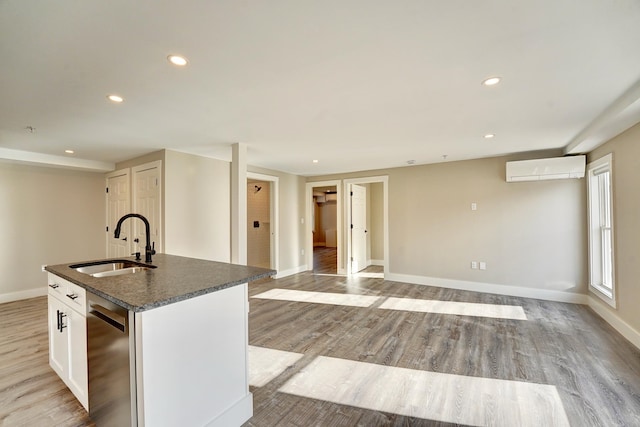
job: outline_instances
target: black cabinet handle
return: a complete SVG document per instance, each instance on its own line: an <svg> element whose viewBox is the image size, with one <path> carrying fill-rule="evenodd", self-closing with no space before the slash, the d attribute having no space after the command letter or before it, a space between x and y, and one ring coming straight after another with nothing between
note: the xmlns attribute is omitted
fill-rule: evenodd
<svg viewBox="0 0 640 427"><path fill-rule="evenodd" d="M78 298L78 295L76 294L67 294L66 296L72 300L74 300Z"/></svg>
<svg viewBox="0 0 640 427"><path fill-rule="evenodd" d="M63 323L63 318L67 317L67 315L63 313L65 312L60 312L60 332L62 333L64 328L68 327Z"/></svg>
<svg viewBox="0 0 640 427"><path fill-rule="evenodd" d="M55 284L49 284L48 286L54 289L56 289L60 286L59 285L54 283Z"/></svg>
<svg viewBox="0 0 640 427"><path fill-rule="evenodd" d="M68 327L67 326L63 324L63 318L68 316L59 310L57 310L57 330L62 333L64 328Z"/></svg>

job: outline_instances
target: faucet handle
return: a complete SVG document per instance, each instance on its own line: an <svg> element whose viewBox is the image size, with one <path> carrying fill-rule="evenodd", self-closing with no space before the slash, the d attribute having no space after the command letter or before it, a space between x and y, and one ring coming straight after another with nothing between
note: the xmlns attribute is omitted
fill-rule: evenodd
<svg viewBox="0 0 640 427"><path fill-rule="evenodd" d="M151 254L154 255L156 254L155 247L155 242L152 242L152 245Z"/></svg>
<svg viewBox="0 0 640 427"><path fill-rule="evenodd" d="M135 255L135 260L137 261L141 260L140 254L142 253L139 252L134 252L136 253L132 253L131 255Z"/></svg>

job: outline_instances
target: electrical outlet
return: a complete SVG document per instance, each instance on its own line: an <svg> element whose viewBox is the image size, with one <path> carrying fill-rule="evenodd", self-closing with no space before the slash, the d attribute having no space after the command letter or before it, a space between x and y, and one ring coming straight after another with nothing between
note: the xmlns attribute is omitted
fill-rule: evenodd
<svg viewBox="0 0 640 427"><path fill-rule="evenodd" d="M471 209L472 211L476 211L477 209L477 203L473 202L475 203L471 203Z"/></svg>
<svg viewBox="0 0 640 427"><path fill-rule="evenodd" d="M481 270L485 270L487 269L487 265L486 262L480 262L479 265L479 269Z"/></svg>
<svg viewBox="0 0 640 427"><path fill-rule="evenodd" d="M478 267L478 263L475 261L471 261L471 269L477 269Z"/></svg>

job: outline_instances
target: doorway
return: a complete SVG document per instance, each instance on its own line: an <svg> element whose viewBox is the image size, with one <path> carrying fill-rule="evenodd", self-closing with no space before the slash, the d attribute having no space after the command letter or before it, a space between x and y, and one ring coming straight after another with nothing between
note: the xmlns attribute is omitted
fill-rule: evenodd
<svg viewBox="0 0 640 427"><path fill-rule="evenodd" d="M344 219L342 213L343 202L342 197L343 191L340 179L331 181L311 182L306 183L306 240L305 247L301 253L305 256L307 271L315 271L314 265L318 262L322 263L321 274L345 274L346 269L342 260L343 237L342 225ZM335 211L335 216L329 217L331 211ZM323 214L328 216L323 218Z"/></svg>
<svg viewBox="0 0 640 427"><path fill-rule="evenodd" d="M247 265L278 270L278 177L253 173L247 173Z"/></svg>
<svg viewBox="0 0 640 427"><path fill-rule="evenodd" d="M389 273L388 200L388 176L383 176L366 178L346 179L344 185L347 192L345 196L346 210L345 215L346 221L345 225L346 245L347 274L363 276L384 278L384 274Z"/></svg>
<svg viewBox="0 0 640 427"><path fill-rule="evenodd" d="M337 186L327 186L313 188L313 218L312 222L313 252L313 272L316 274L337 274L338 270L337 257L337 249L338 245L337 236Z"/></svg>

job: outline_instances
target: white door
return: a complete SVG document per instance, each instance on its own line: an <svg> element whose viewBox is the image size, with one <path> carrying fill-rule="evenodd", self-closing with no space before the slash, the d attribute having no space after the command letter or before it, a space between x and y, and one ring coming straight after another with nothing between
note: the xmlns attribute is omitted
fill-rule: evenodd
<svg viewBox="0 0 640 427"><path fill-rule="evenodd" d="M121 257L131 255L130 244L131 237L129 220L125 221L122 226L120 238L115 240L113 233L115 229L117 222L121 217L130 212L129 171L126 170L122 171L117 171L107 175L106 191L107 203L107 257Z"/></svg>
<svg viewBox="0 0 640 427"><path fill-rule="evenodd" d="M351 208L351 259L351 272L355 273L366 268L367 253L366 204L366 187L359 185L351 184L350 202Z"/></svg>
<svg viewBox="0 0 640 427"><path fill-rule="evenodd" d="M152 163L132 168L134 185L133 190L133 211L144 216L149 221L150 227L150 241L155 244L155 251L161 252L161 243L160 202L160 187L161 177L160 162L152 162ZM146 240L145 228L144 223L140 220L135 218L131 218L133 226L134 244L134 250L131 252L140 252L144 256Z"/></svg>

